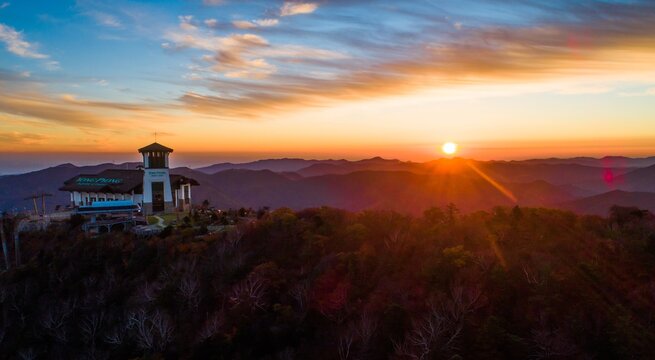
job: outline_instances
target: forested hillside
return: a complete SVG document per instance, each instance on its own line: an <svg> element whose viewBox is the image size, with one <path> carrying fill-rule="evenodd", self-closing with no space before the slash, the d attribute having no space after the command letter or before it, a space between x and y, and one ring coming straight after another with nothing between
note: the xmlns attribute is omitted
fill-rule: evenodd
<svg viewBox="0 0 655 360"><path fill-rule="evenodd" d="M295 212L283 208L222 233L208 234L203 226L171 229L158 237L144 239L120 232L90 239L84 236L75 222L23 237L23 266L0 275L0 357L5 358L72 358L329 359L650 359L655 358L655 221L651 214L632 208L614 208L610 217L581 216L565 211L531 208L502 208L462 215L452 206L430 209L417 218L386 211L347 212L326 207Z"/></svg>

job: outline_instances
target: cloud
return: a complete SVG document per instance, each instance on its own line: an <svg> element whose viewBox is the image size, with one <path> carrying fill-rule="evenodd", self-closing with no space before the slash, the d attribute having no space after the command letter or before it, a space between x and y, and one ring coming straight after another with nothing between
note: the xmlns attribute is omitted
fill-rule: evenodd
<svg viewBox="0 0 655 360"><path fill-rule="evenodd" d="M184 79L193 81L202 80L203 78L200 74L193 72L191 72L184 75L183 76Z"/></svg>
<svg viewBox="0 0 655 360"><path fill-rule="evenodd" d="M8 2L2 2L4 3L0 4L0 9L2 9L6 8L10 6L10 3Z"/></svg>
<svg viewBox="0 0 655 360"><path fill-rule="evenodd" d="M536 88L539 83L581 77L608 76L620 77L631 74L653 74L652 64L655 60L655 3L642 2L628 6L594 3L592 12L589 8L591 4L566 4L557 11L550 9L551 20L544 18L540 22L523 25L505 25L469 26L432 41L421 40L395 44L395 48L381 48L387 53L354 60L332 56L334 62L316 64L335 69L336 73L329 78L285 72L271 75L266 81L239 81L228 79L213 79L207 82L214 94L189 92L179 98L190 110L221 117L248 118L305 107L320 106L339 101L353 101L400 95L429 89L491 84L533 84ZM587 85L562 91L566 93L600 93L610 91L609 87ZM263 45L257 48L256 53L263 58L275 56L274 52L284 52L284 47ZM558 12L576 14L573 21L564 22Z"/></svg>
<svg viewBox="0 0 655 360"><path fill-rule="evenodd" d="M197 26L193 23L193 16L191 15L187 15L183 16L178 16L179 22L179 28L185 31L193 31L197 30Z"/></svg>
<svg viewBox="0 0 655 360"><path fill-rule="evenodd" d="M213 52L234 49L245 49L251 47L265 46L269 44L263 37L253 34L235 34L223 37L206 34L186 32L170 32L165 36L173 43L167 47L180 49L191 48L209 51Z"/></svg>
<svg viewBox="0 0 655 360"><path fill-rule="evenodd" d="M14 89L19 88L23 88L26 86L31 86L34 81L32 78L32 73L29 71L17 71L4 69L0 68L0 88L8 88L10 87Z"/></svg>
<svg viewBox="0 0 655 360"><path fill-rule="evenodd" d="M44 65L47 70L51 71L55 71L60 69L60 62L51 60L46 62L45 63Z"/></svg>
<svg viewBox="0 0 655 360"><path fill-rule="evenodd" d="M204 24L209 27L212 28L213 28L217 27L218 23L218 21L217 20L212 18L213 19L208 19L204 20Z"/></svg>
<svg viewBox="0 0 655 360"><path fill-rule="evenodd" d="M568 86L565 88L560 89L556 91L558 94L567 95L572 95L595 94L599 94L608 93L612 91L613 87L606 85L582 85L578 86Z"/></svg>
<svg viewBox="0 0 655 360"><path fill-rule="evenodd" d="M232 35L221 40L221 47L213 57L205 57L204 59L213 64L212 69L216 71L224 73L225 76L231 78L263 78L275 72L276 68L270 64L265 59L258 57L253 57L254 49L268 46L268 42L263 38L259 36L251 34L246 34L242 35Z"/></svg>
<svg viewBox="0 0 655 360"><path fill-rule="evenodd" d="M36 118L43 121L60 125L71 126L79 128L103 128L103 117L95 115L91 112L83 110L78 107L72 107L64 101L47 97L40 94L18 94L0 93L0 112L18 116Z"/></svg>
<svg viewBox="0 0 655 360"><path fill-rule="evenodd" d="M110 14L98 11L90 11L85 14L94 19L98 25L106 26L107 27L118 28L122 27L122 23L114 16Z"/></svg>
<svg viewBox="0 0 655 360"><path fill-rule="evenodd" d="M0 143L9 144L33 145L38 144L42 144L51 137L40 134L34 134L18 132L13 132L8 132L0 133Z"/></svg>
<svg viewBox="0 0 655 360"><path fill-rule="evenodd" d="M278 19L268 18L266 19L259 19L254 21L258 26L265 27L270 27L275 26L279 24L279 20Z"/></svg>
<svg viewBox="0 0 655 360"><path fill-rule="evenodd" d="M223 4L224 2L224 0L203 0L203 4L207 6L218 6Z"/></svg>
<svg viewBox="0 0 655 360"><path fill-rule="evenodd" d="M623 92L619 93L619 96L624 97L636 97L651 96L655 96L655 87L641 91L631 92Z"/></svg>
<svg viewBox="0 0 655 360"><path fill-rule="evenodd" d="M208 66L208 70L219 73L228 78L239 78L262 79L267 77L277 71L277 67L269 62L266 58L285 58L300 62L303 58L322 59L331 59L340 56L336 52L293 45L272 45L262 36L250 33L242 34L233 34L225 36L216 36L213 32L199 29L195 27L181 26L191 21L192 17L180 17L181 25L178 30L168 32L164 37L169 41L162 43L162 47L170 50L197 49L209 52L200 59ZM255 22L234 23L234 25L245 29L258 26ZM194 75L186 78L196 80L198 72L194 71ZM272 22L266 22L268 26Z"/></svg>
<svg viewBox="0 0 655 360"><path fill-rule="evenodd" d="M37 51L37 45L30 43L24 39L22 33L9 26L0 23L0 41L5 44L8 51L18 56L26 58L43 59L48 58L48 56Z"/></svg>
<svg viewBox="0 0 655 360"><path fill-rule="evenodd" d="M280 10L280 16L284 17L285 16L290 16L302 14L307 14L312 13L318 8L318 4L314 3L292 2L286 0Z"/></svg>
<svg viewBox="0 0 655 360"><path fill-rule="evenodd" d="M138 119L141 121L160 120L168 118L160 110L167 107L167 105L151 105L89 100L78 99L74 94L62 94L58 96L54 96L37 91L25 92L10 91L0 87L0 113L7 114L23 118L34 119L40 123L61 126L66 126L87 131L103 129L109 129L119 132L130 128L129 124Z"/></svg>
<svg viewBox="0 0 655 360"><path fill-rule="evenodd" d="M237 20L232 22L233 26L239 29L250 29L258 27L256 26L258 25L250 21Z"/></svg>
<svg viewBox="0 0 655 360"><path fill-rule="evenodd" d="M278 25L279 21L278 19L259 19L251 21L241 20L237 20L232 22L233 26L239 29L251 29L259 27L270 27Z"/></svg>

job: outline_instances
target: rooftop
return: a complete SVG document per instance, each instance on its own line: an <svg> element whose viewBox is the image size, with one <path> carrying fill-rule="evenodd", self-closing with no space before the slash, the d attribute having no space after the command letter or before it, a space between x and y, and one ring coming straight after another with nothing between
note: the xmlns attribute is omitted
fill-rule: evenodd
<svg viewBox="0 0 655 360"><path fill-rule="evenodd" d="M143 183L143 170L108 169L96 174L82 174L74 177L64 182L64 185L58 190L65 191L92 192L107 193L124 194L129 193L134 190L136 193L140 193ZM170 174L170 182L172 187L176 188L183 184L189 184L193 186L200 185L196 180L182 175Z"/></svg>
<svg viewBox="0 0 655 360"><path fill-rule="evenodd" d="M160 144L156 142L153 143L137 150L141 153L148 152L173 152L173 149L170 148Z"/></svg>

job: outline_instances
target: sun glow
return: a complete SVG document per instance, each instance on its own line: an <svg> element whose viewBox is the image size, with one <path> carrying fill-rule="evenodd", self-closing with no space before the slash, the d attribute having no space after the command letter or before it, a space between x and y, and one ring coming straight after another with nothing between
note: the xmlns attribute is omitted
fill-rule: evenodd
<svg viewBox="0 0 655 360"><path fill-rule="evenodd" d="M448 155L452 155L456 153L457 149L457 144L452 142L447 142L442 145L442 152Z"/></svg>

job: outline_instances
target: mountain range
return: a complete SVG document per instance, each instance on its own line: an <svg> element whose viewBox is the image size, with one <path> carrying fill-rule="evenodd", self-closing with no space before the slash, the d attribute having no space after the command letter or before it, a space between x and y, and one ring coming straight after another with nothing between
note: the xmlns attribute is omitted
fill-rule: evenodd
<svg viewBox="0 0 655 360"><path fill-rule="evenodd" d="M193 189L194 202L198 203L205 199L218 208L257 207L288 207L296 209L321 206L330 206L356 211L366 209L389 209L417 214L432 206L442 206L452 202L465 212L488 209L497 205L512 205L558 207L582 213L605 215L612 204L631 205L655 211L655 157L645 158L607 157L603 158L539 159L520 161L478 161L463 159L440 159L422 163L385 159L377 157L358 161L338 160L272 159L243 163L220 163L196 169L183 167L171 169L171 173L184 175L195 179L201 184ZM68 204L69 194L57 190L64 181L78 174L93 174L108 169L135 169L139 163L107 164L79 167L69 163L19 175L0 176L0 210L22 210L31 208L31 200L24 200L33 194L44 192L54 194L47 201L49 208Z"/></svg>

